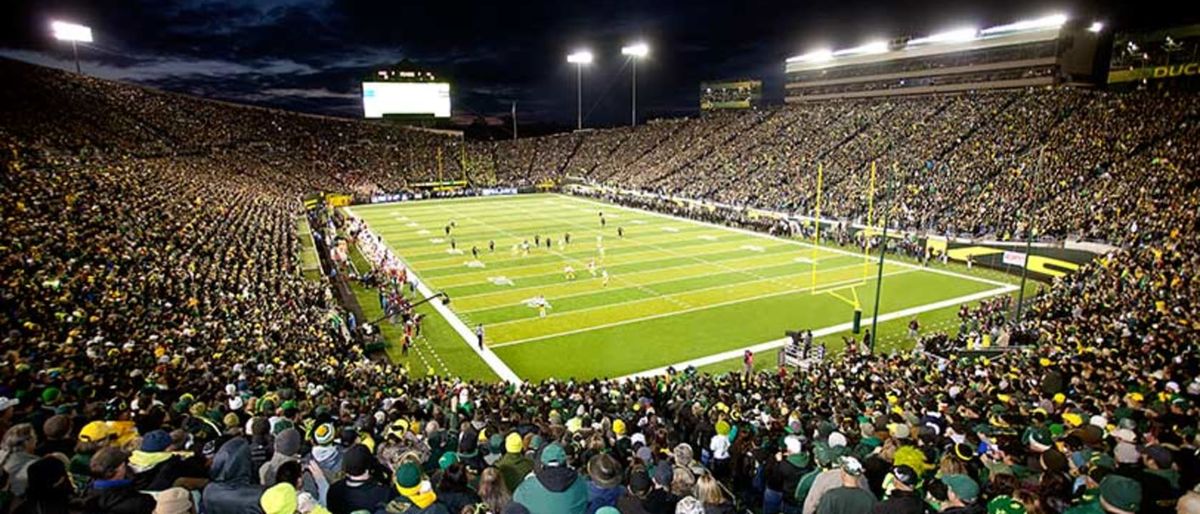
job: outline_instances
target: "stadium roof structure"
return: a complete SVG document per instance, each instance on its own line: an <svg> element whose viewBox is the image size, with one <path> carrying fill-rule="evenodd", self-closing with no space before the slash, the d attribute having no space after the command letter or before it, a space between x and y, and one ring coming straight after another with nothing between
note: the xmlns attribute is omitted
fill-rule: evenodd
<svg viewBox="0 0 1200 514"><path fill-rule="evenodd" d="M1057 14L1036 19L1026 20L979 30L969 27L956 29L919 38L903 38L891 41L875 41L855 47L838 50L818 50L788 58L784 70L789 73L882 62L900 59L915 58L1055 40L1068 19L1066 15Z"/></svg>

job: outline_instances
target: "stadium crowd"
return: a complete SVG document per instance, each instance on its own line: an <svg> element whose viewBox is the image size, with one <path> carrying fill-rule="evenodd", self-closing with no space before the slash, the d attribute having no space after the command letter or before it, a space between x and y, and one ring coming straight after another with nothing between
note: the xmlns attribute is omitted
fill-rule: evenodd
<svg viewBox="0 0 1200 514"><path fill-rule="evenodd" d="M830 100L732 115L723 114L594 132L584 136L577 152L557 152L570 158L561 168L590 182L687 198L811 215L817 207L817 167L821 165L821 217L861 223L867 221L870 163L876 162L876 204L895 203L898 209L891 221L896 227L941 235L1017 239L1032 225L1036 237L1120 242L1132 222L1146 215L1147 203L1128 203L1141 196L1137 190L1119 191L1156 175L1145 170L1170 164L1152 160L1165 141L1184 145L1185 133L1200 120L1200 108L1194 93L1153 91L1111 92L1040 88L1025 90L862 100ZM548 152L566 138L536 138L525 144Z"/></svg>
<svg viewBox="0 0 1200 514"><path fill-rule="evenodd" d="M978 234L1017 231L1011 216L969 205L998 197L1020 198L1041 233L1099 236L1122 248L1054 283L1019 322L1040 337L1037 348L986 358L944 359L914 352L844 356L804 371L769 369L750 374L706 375L689 369L628 381L477 383L446 377L415 378L364 356L327 284L301 278L295 222L301 215L300 195L316 190L380 190L434 177L431 166L463 143L423 133L206 102L6 63L14 78L3 89L3 114L0 203L0 300L5 354L0 378L0 512L169 513L663 513L1121 513L1200 512L1199 358L1194 338L1200 327L1200 201L1195 178L1200 150L1193 102L1171 102L1160 95L1033 91L956 97L814 104L763 113L667 122L553 140L572 150L542 148L540 137L495 151L497 179L535 180L594 161L584 176L654 189L805 211L816 197L797 171L829 158L828 199L833 216L861 216L861 166L882 155L905 156L908 164L930 163L887 198L903 198L909 217L897 223ZM1033 167L1046 140L1045 162L1086 163L1094 169L1054 172ZM1083 118L1119 127L1118 133L1072 125ZM79 124L40 120L38 105ZM534 168L536 155L562 156L563 164ZM1020 196L1021 173L1045 194ZM930 153L916 156L895 147L908 144ZM1044 221L1049 215L1079 214L1063 222ZM770 220L742 219L769 231Z"/></svg>

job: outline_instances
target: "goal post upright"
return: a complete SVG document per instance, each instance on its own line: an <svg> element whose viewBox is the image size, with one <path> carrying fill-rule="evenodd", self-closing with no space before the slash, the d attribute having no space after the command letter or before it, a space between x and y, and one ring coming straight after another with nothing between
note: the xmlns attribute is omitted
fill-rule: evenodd
<svg viewBox="0 0 1200 514"><path fill-rule="evenodd" d="M823 178L823 164L818 162L817 187L816 192L815 211L813 220L814 226L814 231L813 244L810 255L811 273L811 293L816 295L816 287L817 265L818 258L817 251L820 244L820 228L821 202Z"/></svg>
<svg viewBox="0 0 1200 514"><path fill-rule="evenodd" d="M869 239L873 226L874 201L876 178L876 162L872 161L870 165L869 190L867 198L868 202L868 208L866 224L863 230L863 280L866 281L869 275L870 258L869 245Z"/></svg>

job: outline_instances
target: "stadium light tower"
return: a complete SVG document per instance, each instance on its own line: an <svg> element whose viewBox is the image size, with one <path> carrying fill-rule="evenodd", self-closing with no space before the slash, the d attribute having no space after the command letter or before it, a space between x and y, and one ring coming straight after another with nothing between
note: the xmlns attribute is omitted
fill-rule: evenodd
<svg viewBox="0 0 1200 514"><path fill-rule="evenodd" d="M593 56L591 52L586 50L580 50L567 55L567 61L576 65L577 69L577 130L582 129L582 69L584 65L590 64L593 60Z"/></svg>
<svg viewBox="0 0 1200 514"><path fill-rule="evenodd" d="M89 43L93 41L92 32L89 27L72 23L60 21L52 21L51 26L54 38L61 41L69 41L71 42L77 73L81 73L80 63L78 58L77 43L80 42Z"/></svg>
<svg viewBox="0 0 1200 514"><path fill-rule="evenodd" d="M637 43L632 45L623 47L621 50L622 54L628 56L631 62L632 78L632 95L631 118L631 126L636 126L636 93L637 89L636 82L636 65L638 60L647 56L649 51L648 45L644 43Z"/></svg>

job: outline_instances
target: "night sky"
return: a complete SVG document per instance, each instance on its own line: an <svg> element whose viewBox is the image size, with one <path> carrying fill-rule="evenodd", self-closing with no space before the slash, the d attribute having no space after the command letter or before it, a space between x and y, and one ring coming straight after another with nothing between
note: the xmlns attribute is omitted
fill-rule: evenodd
<svg viewBox="0 0 1200 514"><path fill-rule="evenodd" d="M169 0L84 1L4 0L0 9L0 55L70 69L70 47L49 38L49 20L62 19L92 26L97 42L80 49L85 73L214 98L341 116L361 116L359 81L370 70L408 59L451 78L455 115L506 116L511 101L517 101L521 119L566 124L575 121L575 68L565 62L565 55L577 47L589 47L598 59L584 75L585 126L609 126L628 122L630 76L620 46L641 39L651 44L651 56L638 66L639 102L643 116L680 116L697 111L699 81L710 79L751 77L765 80L768 100L781 99L784 58L819 47L841 48L876 39L933 32L963 26L983 27L1060 12L1088 19L1102 19L1112 28L1169 26L1196 19L1197 1L1027 0L873 2L858 0L762 1L617 1L541 0L503 1Z"/></svg>

